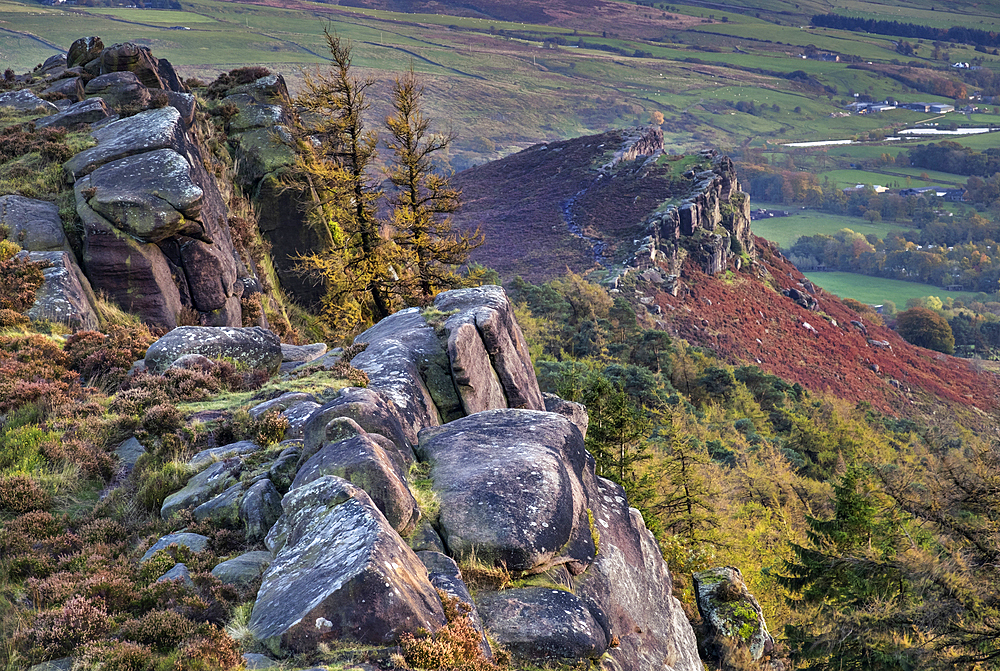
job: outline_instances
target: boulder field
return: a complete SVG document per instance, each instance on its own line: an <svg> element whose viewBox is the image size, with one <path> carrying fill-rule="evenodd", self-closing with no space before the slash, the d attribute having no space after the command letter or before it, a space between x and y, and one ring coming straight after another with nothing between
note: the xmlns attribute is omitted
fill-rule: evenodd
<svg viewBox="0 0 1000 671"><path fill-rule="evenodd" d="M535 663L601 660L604 669L696 671L702 668L693 631L672 591L671 575L655 541L619 486L596 475L594 458L585 450L586 413L582 406L540 393L520 329L502 287L488 286L442 293L429 310L408 309L390 316L357 338L368 346L350 362L370 376L368 388L347 387L325 403L311 394L289 393L258 405L250 413L282 412L300 427L262 461L263 448L246 441L196 455L189 464L198 472L183 489L166 498L161 514L165 519L191 508L196 518L241 523L268 548L216 567L218 577L238 585L263 575L248 627L259 644L275 659L345 640L386 648L397 645L402 634L438 630L446 623L441 593L469 603L472 620L518 661ZM483 566L518 578L517 587L465 583L462 570L482 570ZM337 351L301 366L333 366ZM431 497L438 505L422 509L418 503Z"/></svg>

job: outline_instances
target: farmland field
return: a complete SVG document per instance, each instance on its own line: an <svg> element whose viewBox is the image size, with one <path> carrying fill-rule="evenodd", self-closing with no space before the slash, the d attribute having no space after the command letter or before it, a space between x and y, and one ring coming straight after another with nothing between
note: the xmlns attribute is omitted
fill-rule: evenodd
<svg viewBox="0 0 1000 671"><path fill-rule="evenodd" d="M901 310L906 304L907 300L932 296L936 296L943 301L949 298L968 300L981 300L985 295L972 292L947 291L940 287L932 285L880 278L845 272L827 272L810 272L806 274L811 281L825 290L842 298L852 298L861 302L876 305L890 300Z"/></svg>
<svg viewBox="0 0 1000 671"><path fill-rule="evenodd" d="M782 205L751 201L752 209L784 210L790 212L790 216L765 218L753 221L751 227L754 234L776 243L783 249L788 250L800 236L821 234L832 235L845 228L864 234L873 234L883 237L893 232L901 232L910 228L885 222L873 224L857 217L843 216L812 210L803 210Z"/></svg>

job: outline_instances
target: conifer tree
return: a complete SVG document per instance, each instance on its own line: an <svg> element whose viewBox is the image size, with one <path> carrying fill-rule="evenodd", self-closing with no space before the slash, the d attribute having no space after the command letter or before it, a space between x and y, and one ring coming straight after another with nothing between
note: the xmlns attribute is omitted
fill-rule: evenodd
<svg viewBox="0 0 1000 671"><path fill-rule="evenodd" d="M410 266L401 288L408 302L425 305L439 291L470 285L470 278L459 275L455 269L467 262L470 251L484 242L480 231L459 233L453 230L450 216L460 205L460 192L450 186L448 178L436 170L433 160L448 148L453 138L452 134L430 134L429 121L420 108L423 91L412 70L394 81L391 95L393 111L384 122L389 134L386 144L394 152L394 162L388 171L389 179L398 190L392 199L392 221L395 243L407 253Z"/></svg>
<svg viewBox="0 0 1000 671"><path fill-rule="evenodd" d="M324 33L332 60L330 72L305 75L305 91L295 100L303 112L304 122L298 129L298 148L300 157L296 172L305 183L311 198L310 220L326 235L329 247L299 259L305 272L315 275L326 285L326 295L323 302L324 317L340 331L354 330L388 316L394 309L393 292L398 279L399 254L394 244L383 236L375 202L383 194L370 175L377 152L377 134L365 128L364 115L370 106L365 96L376 80L356 77L352 72L351 44L325 28Z"/></svg>
<svg viewBox="0 0 1000 671"><path fill-rule="evenodd" d="M708 542L711 530L717 527L719 523L714 507L711 502L712 492L700 469L711 461L704 448L696 444L690 437L681 433L671 417L663 447L664 456L659 475L661 495L655 508L656 514L666 529L683 537L687 542Z"/></svg>

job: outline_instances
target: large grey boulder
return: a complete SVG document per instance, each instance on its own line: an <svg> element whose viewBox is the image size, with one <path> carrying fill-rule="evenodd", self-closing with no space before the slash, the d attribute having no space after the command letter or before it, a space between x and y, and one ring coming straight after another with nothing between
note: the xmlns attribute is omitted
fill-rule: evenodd
<svg viewBox="0 0 1000 671"><path fill-rule="evenodd" d="M457 341L473 336L463 325L470 324L475 327L505 395L507 407L544 410L544 402L537 382L525 339L514 317L513 309L502 287L490 285L444 292L435 297L434 307L443 312L459 311L445 321L445 326L449 340L449 356L453 355L452 334L461 329L465 332L454 336ZM475 363L465 358L452 359L453 373L458 381L467 377ZM468 385L478 390L487 389L492 382L484 379L468 378ZM460 349L457 342L455 353L464 350L471 354L474 347L468 343L462 344Z"/></svg>
<svg viewBox="0 0 1000 671"><path fill-rule="evenodd" d="M88 201L92 209L109 221L118 229L144 242L156 243L178 234L203 239L206 233L199 219L205 192L192 181L191 167L186 158L171 149L160 149L106 163L91 173L91 187L93 192Z"/></svg>
<svg viewBox="0 0 1000 671"><path fill-rule="evenodd" d="M0 225L7 227L9 239L18 244L22 249L30 251L71 251L59 214L58 207L55 203L27 198L19 195L0 195Z"/></svg>
<svg viewBox="0 0 1000 671"><path fill-rule="evenodd" d="M59 111L57 106L38 97L35 93L28 89L21 89L16 91L0 93L0 108L9 108L15 111L33 113L44 115L57 112Z"/></svg>
<svg viewBox="0 0 1000 671"><path fill-rule="evenodd" d="M253 551L238 556L232 559L219 563L212 569L211 573L224 583L236 586L240 588L245 588L252 585L260 579L265 569L269 565L273 558L272 554L267 551Z"/></svg>
<svg viewBox="0 0 1000 671"><path fill-rule="evenodd" d="M101 39L95 36L76 39L67 51L67 67L73 67L83 65L97 58L104 49L104 45Z"/></svg>
<svg viewBox="0 0 1000 671"><path fill-rule="evenodd" d="M288 493L282 501L283 515L265 540L276 556L265 573L248 626L254 637L276 655L315 650L318 644L345 639L376 645L396 644L401 634L422 628L433 632L445 624L442 605L427 577L426 569L410 548L406 546L363 490L335 476L327 476Z"/></svg>
<svg viewBox="0 0 1000 671"><path fill-rule="evenodd" d="M399 410L403 418L402 425L410 442L415 443L420 429L441 424L465 415L452 379L448 358L437 335L417 308L410 308L391 315L355 338L355 343L368 343L368 347L352 359L351 364L369 375L369 388L392 401Z"/></svg>
<svg viewBox="0 0 1000 671"><path fill-rule="evenodd" d="M100 98L91 98L74 103L58 113L36 120L35 124L36 128L55 127L73 128L85 124L92 124L108 119L112 115L105 102Z"/></svg>
<svg viewBox="0 0 1000 671"><path fill-rule="evenodd" d="M152 372L162 373L177 359L187 354L196 353L215 359L226 358L242 363L253 369L264 369L273 373L279 369L281 362L280 342L277 336L268 330L258 327L245 328L229 327L206 327L184 326L173 329L150 346L145 357L146 368Z"/></svg>
<svg viewBox="0 0 1000 671"><path fill-rule="evenodd" d="M747 649L753 661L758 662L766 655L771 655L775 648L775 641L768 631L761 607L747 588L738 569L734 567L721 567L695 573L693 577L698 608L709 630L708 653L718 657L724 656L725 646L721 645L723 639L727 639L736 646Z"/></svg>
<svg viewBox="0 0 1000 671"><path fill-rule="evenodd" d="M25 314L35 321L42 320L67 324L75 329L94 330L99 327L99 320L92 304L93 292L87 279L77 265L74 257L66 251L52 251L48 252L20 252L18 256L26 256L30 261L48 264L43 270L44 284L38 289L34 303Z"/></svg>
<svg viewBox="0 0 1000 671"><path fill-rule="evenodd" d="M164 502L161 507L161 518L167 520L177 511L201 505L235 484L243 468L241 461L235 457L214 464L191 478L184 488L165 498Z"/></svg>
<svg viewBox="0 0 1000 671"><path fill-rule="evenodd" d="M365 490L393 528L401 535L407 535L414 528L420 517L419 508L407 485L405 476L382 447L366 433L326 444L300 467L291 487L292 491L326 475L334 475L349 481Z"/></svg>
<svg viewBox="0 0 1000 671"><path fill-rule="evenodd" d="M596 551L589 525L586 496L582 484L589 459L579 430L567 418L553 413L508 409L483 412L421 432L418 453L422 460L431 462L430 478L441 502L439 528L452 556L461 557L474 554L479 558L496 563L502 562L511 570L537 572L558 564L570 563L578 574L593 559Z"/></svg>
<svg viewBox="0 0 1000 671"><path fill-rule="evenodd" d="M497 592L479 593L477 603L484 618L485 626L498 643L506 647L516 659L540 661L599 659L608 648L611 642L604 628L596 620L585 603L571 592L545 587L528 587Z"/></svg>

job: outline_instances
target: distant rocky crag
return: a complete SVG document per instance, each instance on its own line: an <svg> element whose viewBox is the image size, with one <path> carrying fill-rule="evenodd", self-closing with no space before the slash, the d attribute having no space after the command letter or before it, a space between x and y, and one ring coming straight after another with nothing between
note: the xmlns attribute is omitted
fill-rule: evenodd
<svg viewBox="0 0 1000 671"><path fill-rule="evenodd" d="M411 308L392 315L359 336L351 364L369 375L368 388L347 387L332 397L288 393L255 406L252 416L279 411L289 420L285 440L262 462L262 448L249 441L215 448L190 460L197 473L183 489L167 497L161 512L164 519L189 508L196 519L241 524L251 538L263 539L266 549L222 563L213 571L220 579L240 584L263 574L248 629L270 657L315 651L319 645L352 640L391 651L405 633L436 631L446 624L440 592L469 603L473 619L521 663L598 661L607 669L702 669L693 631L672 591L672 579L657 544L619 486L596 475L593 457L583 449L587 423L584 407L540 393L521 332L502 287L488 286L442 293L427 310ZM184 334L171 346L153 346L146 365L157 371L185 353L184 343L199 340ZM466 584L463 571L485 567L518 578L517 586ZM344 354L338 350L288 373L299 376L335 365ZM203 544L198 534L174 534L163 539L148 555L171 544ZM413 473L421 473L423 490L437 501L436 509L420 509ZM249 350L272 346L248 341Z"/></svg>

